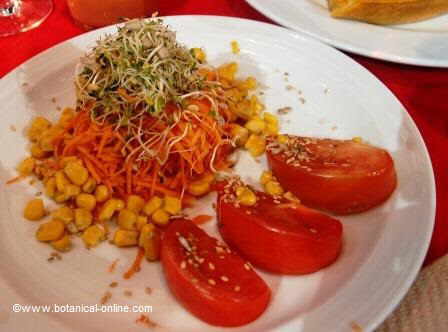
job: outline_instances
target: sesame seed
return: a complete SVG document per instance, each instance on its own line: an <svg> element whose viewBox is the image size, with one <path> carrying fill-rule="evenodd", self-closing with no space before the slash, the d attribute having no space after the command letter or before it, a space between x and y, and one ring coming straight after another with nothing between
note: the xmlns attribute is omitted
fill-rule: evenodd
<svg viewBox="0 0 448 332"><path fill-rule="evenodd" d="M194 278L192 279L192 283L197 283L198 281L198 279Z"/></svg>
<svg viewBox="0 0 448 332"><path fill-rule="evenodd" d="M209 262L208 266L210 270L215 270L215 265L213 263Z"/></svg>
<svg viewBox="0 0 448 332"><path fill-rule="evenodd" d="M216 281L213 279L208 279L208 283L212 285L216 285Z"/></svg>
<svg viewBox="0 0 448 332"><path fill-rule="evenodd" d="M180 265L181 269L185 269L186 267L186 262L184 261L182 261Z"/></svg>
<svg viewBox="0 0 448 332"><path fill-rule="evenodd" d="M235 286L234 289L235 292L239 292L241 288L239 287L241 286Z"/></svg>
<svg viewBox="0 0 448 332"><path fill-rule="evenodd" d="M150 294L152 293L152 289L150 287L146 287L145 289L145 293L149 295Z"/></svg>
<svg viewBox="0 0 448 332"><path fill-rule="evenodd" d="M309 231L313 233L317 233L317 230L313 228L310 228Z"/></svg>
<svg viewBox="0 0 448 332"><path fill-rule="evenodd" d="M130 297L132 296L132 291L128 290L125 290L124 293L125 296Z"/></svg>
<svg viewBox="0 0 448 332"><path fill-rule="evenodd" d="M244 267L246 270L250 270L251 268L250 264L249 263L245 263L244 266Z"/></svg>
<svg viewBox="0 0 448 332"><path fill-rule="evenodd" d="M109 284L109 287L113 288L118 286L118 283L117 282L113 282Z"/></svg>
<svg viewBox="0 0 448 332"><path fill-rule="evenodd" d="M225 276L222 276L220 277L223 282L228 282L229 280L229 278Z"/></svg>

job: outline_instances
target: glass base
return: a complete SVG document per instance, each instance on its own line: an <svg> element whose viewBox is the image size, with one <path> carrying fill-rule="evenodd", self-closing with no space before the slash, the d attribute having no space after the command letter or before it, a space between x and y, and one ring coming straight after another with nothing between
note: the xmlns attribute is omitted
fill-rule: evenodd
<svg viewBox="0 0 448 332"><path fill-rule="evenodd" d="M11 35L26 31L38 27L49 15L53 8L53 4L52 0L12 0L6 1L0 1L0 37Z"/></svg>

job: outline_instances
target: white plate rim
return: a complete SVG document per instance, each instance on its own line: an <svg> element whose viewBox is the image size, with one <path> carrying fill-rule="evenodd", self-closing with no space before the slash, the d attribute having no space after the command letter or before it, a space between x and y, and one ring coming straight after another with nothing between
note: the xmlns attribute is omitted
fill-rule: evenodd
<svg viewBox="0 0 448 332"><path fill-rule="evenodd" d="M434 174L430 156L423 138L418 128L406 109L394 94L388 89L386 85L379 80L370 72L354 60L342 52L327 45L323 45L321 42L285 28L271 24L243 18L208 15L174 15L170 16L160 17L163 19L173 20L185 18L188 19L199 19L203 18L215 20L225 23L229 23L239 21L245 24L251 24L270 29L275 29L283 33L287 33L293 36L322 47L330 48L355 66L362 70L384 88L385 92L401 107L403 114L414 132L419 135L415 138L422 144L425 161L428 167L426 170L429 176L430 182L428 184L431 195L430 199L431 213L428 217L428 226L424 235L420 252L407 276L396 292L396 296L381 310L377 314L375 318L362 328L367 331L372 331L380 325L386 318L398 305L414 282L423 263L428 249L434 228L436 208L436 189ZM14 75L25 65L35 59L43 57L49 52L63 44L70 41L81 37L86 34L81 34L61 42L37 54L15 68L1 79L4 80L8 79ZM85 33L102 33L109 32L113 25L96 30ZM294 323L294 318L287 323Z"/></svg>

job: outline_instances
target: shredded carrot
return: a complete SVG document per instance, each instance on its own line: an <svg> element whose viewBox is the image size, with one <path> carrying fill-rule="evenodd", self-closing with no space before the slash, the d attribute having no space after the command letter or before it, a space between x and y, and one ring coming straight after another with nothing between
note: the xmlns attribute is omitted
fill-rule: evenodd
<svg viewBox="0 0 448 332"><path fill-rule="evenodd" d="M109 267L108 270L108 272L113 273L115 270L117 263L118 265L119 259L115 259Z"/></svg>
<svg viewBox="0 0 448 332"><path fill-rule="evenodd" d="M20 181L25 178L26 178L26 176L20 175L18 176L17 176L7 181L6 184L9 184L7 185L11 184L16 183Z"/></svg>
<svg viewBox="0 0 448 332"><path fill-rule="evenodd" d="M200 225L205 223L213 219L213 217L208 215L198 215L192 219L193 223L197 224L195 225Z"/></svg>
<svg viewBox="0 0 448 332"><path fill-rule="evenodd" d="M140 271L141 267L141 263L144 257L144 255L145 253L143 248L139 247L136 257L132 265L126 273L124 273L123 278L125 279L129 279L136 273Z"/></svg>

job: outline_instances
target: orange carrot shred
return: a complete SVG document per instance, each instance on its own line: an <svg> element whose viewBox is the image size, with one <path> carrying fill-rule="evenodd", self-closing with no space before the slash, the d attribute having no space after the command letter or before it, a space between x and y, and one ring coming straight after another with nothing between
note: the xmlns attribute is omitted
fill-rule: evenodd
<svg viewBox="0 0 448 332"><path fill-rule="evenodd" d="M139 272L141 268L141 264L145 253L143 248L139 247L136 257L132 265L127 272L124 273L123 278L126 279L130 279L135 273Z"/></svg>

